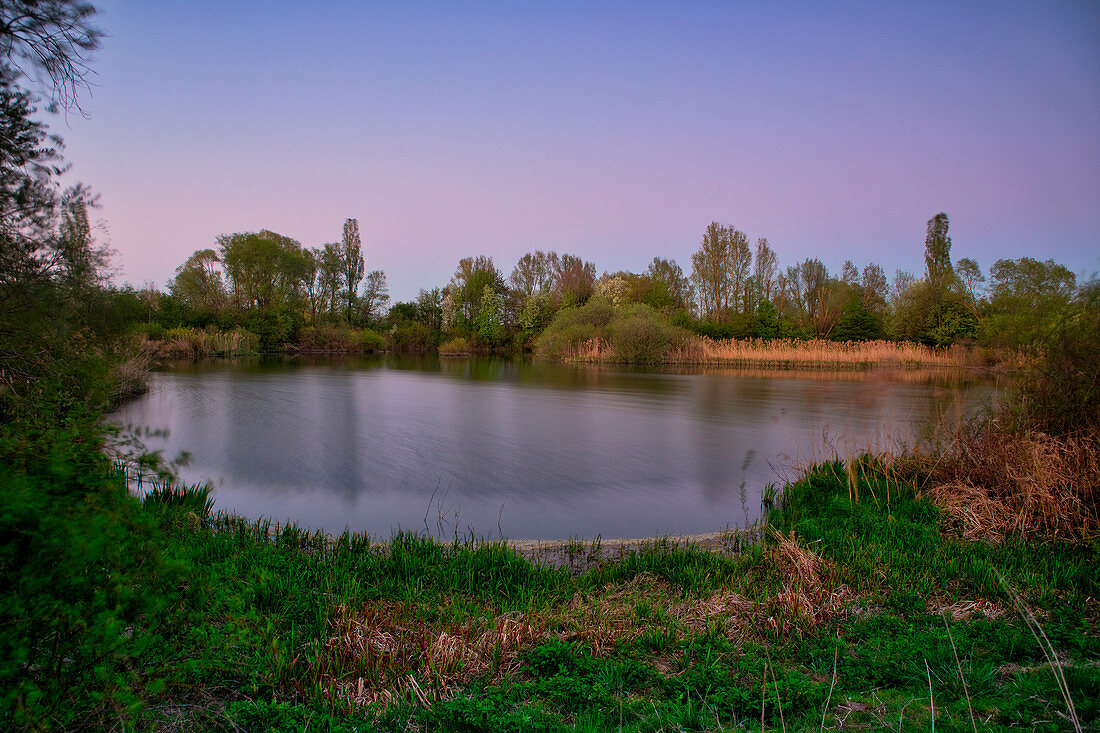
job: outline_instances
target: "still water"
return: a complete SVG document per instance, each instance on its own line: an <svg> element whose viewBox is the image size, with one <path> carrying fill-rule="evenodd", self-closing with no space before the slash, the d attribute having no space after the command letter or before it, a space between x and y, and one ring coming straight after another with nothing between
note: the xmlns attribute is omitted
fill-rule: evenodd
<svg viewBox="0 0 1100 733"><path fill-rule="evenodd" d="M367 360L186 365L151 375L151 391L110 416L113 422L139 430L145 445L169 458L188 457L178 472L185 483L212 481L216 508L338 533L346 528L386 538L395 530L514 538L629 537L707 532L750 524L760 515L762 489L793 466L813 459L912 442L928 422L950 420L992 396L992 386L975 378L911 372L803 373L712 369L679 373L483 359L442 360L389 357Z"/></svg>

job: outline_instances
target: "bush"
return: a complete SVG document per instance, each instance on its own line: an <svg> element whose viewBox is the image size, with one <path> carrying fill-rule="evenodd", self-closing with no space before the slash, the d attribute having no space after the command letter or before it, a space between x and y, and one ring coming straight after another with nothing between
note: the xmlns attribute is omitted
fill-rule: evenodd
<svg viewBox="0 0 1100 733"><path fill-rule="evenodd" d="M562 309L537 341L537 351L540 356L556 359L584 358L638 364L654 364L668 360L671 349L684 349L692 338L688 332L672 324L664 314L645 304L629 304L614 308L605 300L594 299L580 308ZM589 343L592 348L586 353L581 353Z"/></svg>
<svg viewBox="0 0 1100 733"><path fill-rule="evenodd" d="M444 343L439 346L439 351L440 355L449 356L455 356L466 355L470 353L471 348L467 340L461 337L457 337Z"/></svg>
<svg viewBox="0 0 1100 733"><path fill-rule="evenodd" d="M662 362L670 344L669 325L663 322L654 313L654 318L641 315L634 315L613 322L610 327L610 339L617 358L627 363L638 364L652 364Z"/></svg>
<svg viewBox="0 0 1100 733"><path fill-rule="evenodd" d="M299 311L282 308L267 308L250 311L245 320L245 326L247 330L257 335L259 342L259 347L262 352L274 352L282 350L287 344L295 339L303 325L303 316Z"/></svg>
<svg viewBox="0 0 1100 733"><path fill-rule="evenodd" d="M414 352L427 352L439 346L439 332L424 323L406 320L394 324L387 333L388 346L396 350Z"/></svg>
<svg viewBox="0 0 1100 733"><path fill-rule="evenodd" d="M382 335L370 328L364 328L353 333L352 343L356 351L363 352L367 352L380 351L385 349L386 343Z"/></svg>
<svg viewBox="0 0 1100 733"><path fill-rule="evenodd" d="M354 329L343 326L322 325L305 327L300 332L297 344L299 350L305 352L340 353L360 353L385 349L385 341L382 336L372 329Z"/></svg>
<svg viewBox="0 0 1100 733"><path fill-rule="evenodd" d="M135 329L136 333L144 335L148 340L162 340L165 335L165 328L159 323L154 322L152 323L146 323L138 324Z"/></svg>
<svg viewBox="0 0 1100 733"><path fill-rule="evenodd" d="M1026 422L1039 430L1056 434L1065 434L1081 431L1100 432L1100 281L1084 286L1067 315L1059 320L1053 334L1042 346L1042 354L1024 376L1021 387Z"/></svg>
<svg viewBox="0 0 1100 733"><path fill-rule="evenodd" d="M0 435L0 577L0 721L5 729L64 729L113 725L137 713L144 701L159 691L175 671L168 663L171 636L177 634L182 568L162 557L155 525L128 494L124 480L100 451L102 441L94 423L82 421L36 434L6 429Z"/></svg>

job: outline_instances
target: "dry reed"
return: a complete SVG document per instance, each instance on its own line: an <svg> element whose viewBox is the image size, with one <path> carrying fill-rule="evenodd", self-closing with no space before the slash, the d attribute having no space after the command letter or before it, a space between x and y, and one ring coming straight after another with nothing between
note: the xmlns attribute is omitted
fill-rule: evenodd
<svg viewBox="0 0 1100 733"><path fill-rule="evenodd" d="M860 369L872 367L942 367L955 369L972 367L976 362L964 347L938 349L911 342L874 341L862 342L837 342L819 339L805 341L749 339L716 340L705 337L692 337L668 348L660 361L665 364L741 366L763 368L809 368ZM621 361L612 343L604 339L595 338L579 344L563 355L566 360L596 363Z"/></svg>
<svg viewBox="0 0 1100 733"><path fill-rule="evenodd" d="M478 677L496 679L517 672L519 652L542 641L546 635L546 623L542 619L518 613L494 615L486 619L468 619L462 623L430 623L414 614L410 607L396 603L379 601L365 604L357 613L343 606L336 608L330 623L330 634L316 659L309 663L312 678L318 679L333 699L356 705L413 696L422 704L449 697L452 691Z"/></svg>
<svg viewBox="0 0 1100 733"><path fill-rule="evenodd" d="M835 619L847 613L855 594L846 586L833 581L834 569L831 564L799 543L792 533L789 537L775 530L772 558L783 579L782 588L764 603L768 612L764 626L780 637L794 635L800 637L812 627Z"/></svg>
<svg viewBox="0 0 1100 733"><path fill-rule="evenodd" d="M1065 436L1053 436L1033 432L1020 434L999 429L995 421L973 428L964 426L940 452L917 458L918 468L930 478L919 492L945 510L949 530L971 540L997 541L1009 537L1026 537L1043 541L1069 541L1088 540L1100 534L1100 439L1094 431Z"/></svg>

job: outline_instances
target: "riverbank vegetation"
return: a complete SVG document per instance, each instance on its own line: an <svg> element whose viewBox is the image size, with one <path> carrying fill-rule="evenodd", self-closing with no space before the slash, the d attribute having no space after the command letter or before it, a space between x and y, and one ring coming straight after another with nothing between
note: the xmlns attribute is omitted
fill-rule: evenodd
<svg viewBox="0 0 1100 733"><path fill-rule="evenodd" d="M582 306L560 311L536 342L536 353L547 358L574 362L679 365L718 365L790 369L821 368L834 369L885 366L912 368L940 367L957 369L985 365L980 355L961 346L939 348L913 342L873 341L832 341L824 339L741 339L717 340L696 334L670 321L652 307L634 304L615 307L610 301L594 298Z"/></svg>
<svg viewBox="0 0 1100 733"><path fill-rule="evenodd" d="M461 257L450 282L421 290L415 300L391 305L384 272L366 270L358 221L347 219L341 240L311 248L270 230L219 235L214 248L199 249L179 267L165 292L151 284L117 294L129 302L135 326L155 341L180 328L214 331L248 330L262 351L360 352L373 350L432 351L444 343L463 338L472 352L532 350L555 320L567 336L570 348L539 348L562 358L614 354L614 360L628 363L703 360L806 364L823 352L822 342L897 342L948 351L952 346L980 347L972 361L1014 361L1072 315L1083 295L1074 274L1058 263L1027 258L994 261L986 274L972 258L952 259L948 217L941 212L926 223L923 277L899 269L890 280L879 265L869 262L861 268L847 259L836 273L815 257L782 268L766 237L750 246L749 236L735 227L713 222L707 226L687 272L673 260L655 256L644 272L598 272L595 264L575 255L538 251L522 255L507 277L489 256ZM583 349L579 348L581 325L593 315L572 313L592 303L622 314L615 338L602 333ZM907 355L884 355L871 361L913 362L916 346L902 345ZM771 343L789 355L765 355L741 342ZM829 363L854 361L835 352L824 360ZM685 347L684 331L699 338ZM805 354L798 342L813 341ZM916 362L928 363L927 351Z"/></svg>
<svg viewBox="0 0 1100 733"><path fill-rule="evenodd" d="M174 327L214 330L246 329L255 334L262 351L432 351L442 343L464 338L472 352L529 350L543 342L562 341L561 333L542 338L556 320L569 346L545 344L537 350L564 358L626 362L727 361L750 363L936 363L962 361L958 345L977 352L966 363L1015 362L1074 312L1082 293L1072 272L1053 262L1025 258L995 261L987 278L973 259L951 260L947 217L941 213L928 222L923 278L900 270L890 283L879 266L870 262L861 270L848 260L835 275L817 258L783 268L765 238L749 249L747 235L733 227L711 223L686 275L677 262L656 257L644 273L597 273L596 265L573 255L539 251L523 255L507 278L488 256L461 258L449 284L421 291L416 300L389 306L384 272L371 272L361 290L363 259L356 220L345 223L345 240L313 250L274 232L240 233L219 238L218 249L198 250L177 272L166 293L151 286L125 295L143 305L141 329L155 340ZM588 305L622 314L615 339L602 331L581 348L583 324L600 314L572 312ZM867 348L827 351L824 343L896 342L903 353L887 354L888 347L870 347L878 353L867 360ZM328 349L316 336L335 332L366 332L377 336ZM689 344L685 332L698 337Z"/></svg>

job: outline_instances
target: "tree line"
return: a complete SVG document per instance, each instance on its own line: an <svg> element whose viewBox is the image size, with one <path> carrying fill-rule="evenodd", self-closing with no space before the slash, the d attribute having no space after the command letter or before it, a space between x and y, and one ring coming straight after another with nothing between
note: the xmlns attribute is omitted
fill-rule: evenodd
<svg viewBox="0 0 1100 733"><path fill-rule="evenodd" d="M997 260L985 274L973 258L952 259L948 215L939 212L927 222L922 275L898 269L891 278L873 261L860 267L849 258L835 274L816 256L784 267L765 236L752 241L741 229L714 221L707 226L686 272L675 260L655 257L642 272L598 272L595 264L574 254L538 251L522 254L507 276L488 256L461 257L448 284L421 290L415 300L390 304L385 275L380 269L366 273L357 219L348 218L340 241L309 249L288 237L266 230L218 236L215 248L199 250L177 269L166 294L147 288L139 296L151 306L147 320L166 326L244 326L256 331L271 345L293 341L305 330L329 327L371 329L380 335L376 343L399 349L430 350L448 339L461 338L483 348L529 348L558 312L600 297L616 305L645 304L664 314L672 323L712 338L823 338L841 341L883 339L916 341L937 347L970 342L1013 348L1037 341L1044 323L1064 312L1079 294L1074 272L1048 259Z"/></svg>

